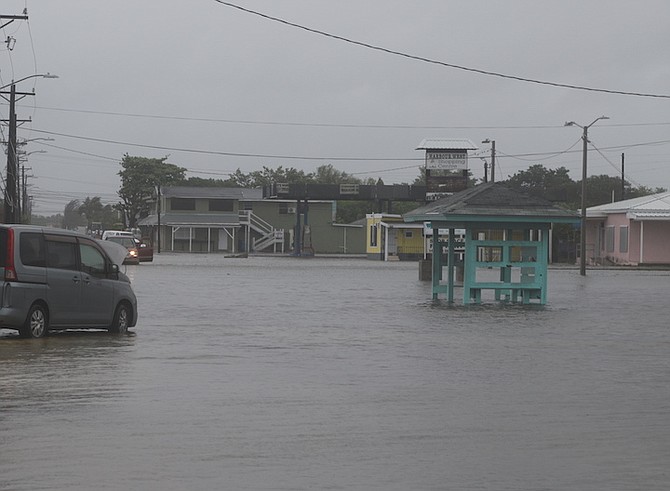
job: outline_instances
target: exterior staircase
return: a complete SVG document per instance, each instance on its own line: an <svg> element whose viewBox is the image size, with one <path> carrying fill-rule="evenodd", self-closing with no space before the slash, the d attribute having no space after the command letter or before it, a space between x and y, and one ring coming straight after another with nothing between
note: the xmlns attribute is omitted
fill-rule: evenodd
<svg viewBox="0 0 670 491"><path fill-rule="evenodd" d="M272 247L273 252L284 252L284 229L275 229L271 224L257 216L250 210L239 210L239 220L240 224L246 226L249 231L253 231L261 237L255 238L248 234L250 241L250 246L249 250L252 252L260 252Z"/></svg>

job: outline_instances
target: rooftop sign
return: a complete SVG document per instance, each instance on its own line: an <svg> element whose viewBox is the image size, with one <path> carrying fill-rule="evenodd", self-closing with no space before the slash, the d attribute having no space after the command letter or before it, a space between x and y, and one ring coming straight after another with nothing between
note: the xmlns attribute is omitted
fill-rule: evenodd
<svg viewBox="0 0 670 491"><path fill-rule="evenodd" d="M453 171L458 170L467 170L467 151L460 152L446 151L440 151L430 150L426 152L426 168L430 169L449 170Z"/></svg>

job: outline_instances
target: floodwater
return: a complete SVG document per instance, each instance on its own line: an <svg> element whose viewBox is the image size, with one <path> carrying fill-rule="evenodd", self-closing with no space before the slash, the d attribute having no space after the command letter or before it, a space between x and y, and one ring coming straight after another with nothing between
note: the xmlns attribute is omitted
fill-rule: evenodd
<svg viewBox="0 0 670 491"><path fill-rule="evenodd" d="M549 306L453 306L430 300L430 284L418 281L418 264L345 259L247 258L183 254L157 256L155 263L128 268L141 306L139 324L131 335L119 337L96 331L56 333L43 340L19 339L12 330L0 332L0 490L316 490L666 490L670 488L670 272L590 270L584 279L575 269L549 271Z"/></svg>

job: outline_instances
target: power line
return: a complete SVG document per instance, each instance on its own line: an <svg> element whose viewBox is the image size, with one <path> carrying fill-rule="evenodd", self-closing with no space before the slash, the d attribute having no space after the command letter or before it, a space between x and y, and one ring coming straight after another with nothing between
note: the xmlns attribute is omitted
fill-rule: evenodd
<svg viewBox="0 0 670 491"><path fill-rule="evenodd" d="M423 162L423 158L393 158L337 157L309 156L274 155L268 154L235 153L231 152L158 146L142 144L65 134L43 130L33 129L33 132L87 141L144 148L158 149L164 151L176 151L186 153L190 153L225 156L273 159L307 160L318 161L345 162L409 162L414 161ZM574 144L567 149L562 151L510 154L500 151L499 155L523 161L545 160L566 154L579 152L571 149L575 146ZM611 151L646 146L664 145L669 144L670 140L653 141L607 147L602 150ZM119 159L71 149L42 142L37 142L41 145L79 154L116 162L120 160Z"/></svg>
<svg viewBox="0 0 670 491"><path fill-rule="evenodd" d="M503 130L552 129L564 128L564 124L556 125L434 125L388 124L336 123L303 122L297 121L274 121L197 117L133 113L80 109L50 107L35 105L30 106L34 109L61 112L139 118L195 122L255 125L282 126L311 127L366 129L415 129L438 130L448 129L453 130ZM616 127L620 128L635 127L670 126L670 122L646 122L648 123L608 124L600 125L604 127Z"/></svg>
<svg viewBox="0 0 670 491"><path fill-rule="evenodd" d="M168 151L175 151L189 153L213 155L239 157L247 157L273 159L308 160L319 161L403 161L424 160L421 158L372 158L350 157L330 157L308 156L274 155L264 154L242 153L207 150L159 146L135 143L72 135L36 129L32 128L32 132L75 139L94 142L145 148Z"/></svg>
<svg viewBox="0 0 670 491"><path fill-rule="evenodd" d="M256 11L242 7L238 5L220 0L213 0L222 5L226 6L276 22L312 33L378 51L414 60L484 75L554 87L612 94L654 98L670 99L670 95L622 91L553 82L527 78L452 64L436 60L405 53L378 46L322 31L291 22Z"/></svg>
<svg viewBox="0 0 670 491"><path fill-rule="evenodd" d="M271 121L198 117L178 116L172 116L106 111L35 106L37 109L52 111L76 113L152 119L197 122L255 125L310 127L341 128L350 128L357 129L361 128L376 129L416 129L437 130L448 129L471 130L522 129L552 129L561 128L565 125L506 125L502 126L450 125L444 125L376 124L336 123L325 123L286 121ZM670 123L658 123L662 125L670 125Z"/></svg>

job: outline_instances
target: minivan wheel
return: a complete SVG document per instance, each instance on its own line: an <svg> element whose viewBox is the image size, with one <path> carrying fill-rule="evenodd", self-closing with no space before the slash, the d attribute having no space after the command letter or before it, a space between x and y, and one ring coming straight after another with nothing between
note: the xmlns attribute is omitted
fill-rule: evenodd
<svg viewBox="0 0 670 491"><path fill-rule="evenodd" d="M25 322L23 326L20 330L20 334L23 336L33 338L39 338L43 337L47 334L49 329L48 322L48 314L45 307L42 304L36 303L30 309Z"/></svg>
<svg viewBox="0 0 670 491"><path fill-rule="evenodd" d="M123 334L127 333L131 317L130 309L126 304L122 303L117 307L112 324L109 328L109 332L117 334Z"/></svg>

